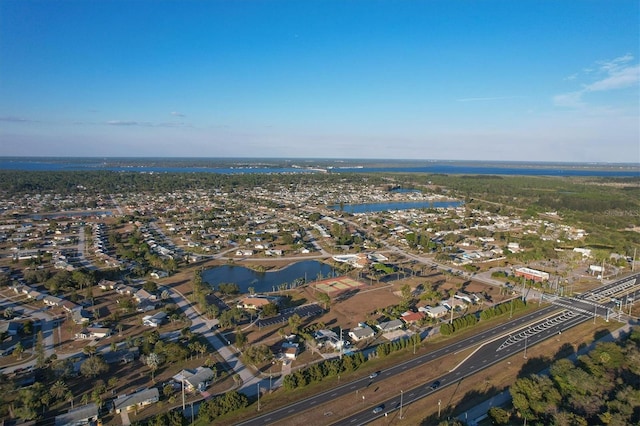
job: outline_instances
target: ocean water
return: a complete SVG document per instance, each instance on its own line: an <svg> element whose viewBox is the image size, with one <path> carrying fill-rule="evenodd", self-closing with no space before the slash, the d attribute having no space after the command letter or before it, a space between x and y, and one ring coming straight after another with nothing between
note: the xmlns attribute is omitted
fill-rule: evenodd
<svg viewBox="0 0 640 426"><path fill-rule="evenodd" d="M379 172L478 175L562 176L629 177L640 177L640 164L635 163L623 164L549 163L495 162L387 160L349 160L347 165L343 160L319 159L252 159L162 158L67 158L29 157L0 157L0 170L47 171L79 171L100 170L126 172L161 173L219 173L223 174L260 173L293 173L325 171L331 173L374 173Z"/></svg>

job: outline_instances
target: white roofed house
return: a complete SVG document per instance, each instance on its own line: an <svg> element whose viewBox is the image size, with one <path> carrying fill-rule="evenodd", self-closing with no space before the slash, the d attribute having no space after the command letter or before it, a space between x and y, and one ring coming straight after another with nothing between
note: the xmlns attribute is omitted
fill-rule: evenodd
<svg viewBox="0 0 640 426"><path fill-rule="evenodd" d="M95 424L99 417L99 407L94 403L89 403L89 404L81 406L71 410L64 414L56 415L54 422L55 426L75 426Z"/></svg>
<svg viewBox="0 0 640 426"><path fill-rule="evenodd" d="M296 359L299 352L299 343L283 342L281 346L281 350L284 357L288 359L294 360Z"/></svg>
<svg viewBox="0 0 640 426"><path fill-rule="evenodd" d="M386 332L400 329L404 327L404 323L403 321L399 319L394 320L381 322L376 325L376 326L382 333Z"/></svg>
<svg viewBox="0 0 640 426"><path fill-rule="evenodd" d="M159 389L154 387L131 394L118 396L113 402L116 413L120 413L122 410L129 411L138 407L142 407L159 401Z"/></svg>
<svg viewBox="0 0 640 426"><path fill-rule="evenodd" d="M158 327L163 324L166 319L168 313L161 311L153 315L148 315L143 317L142 319L143 325L153 327Z"/></svg>
<svg viewBox="0 0 640 426"><path fill-rule="evenodd" d="M207 389L213 380L214 378L214 373L209 367L198 367L194 370L187 370L186 368L172 378L180 383L183 383L187 392L201 392Z"/></svg>
<svg viewBox="0 0 640 426"><path fill-rule="evenodd" d="M60 298L55 296L50 295L46 295L43 300L44 304L48 305L49 306L60 306L63 301L64 300Z"/></svg>
<svg viewBox="0 0 640 426"><path fill-rule="evenodd" d="M137 303L140 303L145 300L155 300L156 296L144 289L139 289L141 290L136 291L133 296Z"/></svg>
<svg viewBox="0 0 640 426"><path fill-rule="evenodd" d="M441 301L441 304L450 310L452 309L455 310L463 310L467 308L469 306L464 301L459 299L453 298L454 299L449 299Z"/></svg>
<svg viewBox="0 0 640 426"><path fill-rule="evenodd" d="M349 331L348 335L352 340L357 341L373 337L375 336L375 332L372 328L367 325L356 327Z"/></svg>
<svg viewBox="0 0 640 426"><path fill-rule="evenodd" d="M430 318L434 318L435 319L440 318L444 316L448 313L448 309L444 306L437 306L435 307L428 306L424 307L421 307L417 309L421 312L422 312L426 313Z"/></svg>

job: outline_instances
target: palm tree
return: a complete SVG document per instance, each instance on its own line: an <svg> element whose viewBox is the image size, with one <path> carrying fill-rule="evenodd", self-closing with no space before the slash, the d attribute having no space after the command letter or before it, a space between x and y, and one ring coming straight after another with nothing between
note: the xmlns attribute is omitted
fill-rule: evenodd
<svg viewBox="0 0 640 426"><path fill-rule="evenodd" d="M63 381L62 380L58 380L53 384L49 390L49 393L57 400L64 398L67 393L69 392L69 388L67 384Z"/></svg>
<svg viewBox="0 0 640 426"><path fill-rule="evenodd" d="M97 350L95 346L90 345L86 345L83 349L83 353L91 357L91 356L95 355L95 354Z"/></svg>
<svg viewBox="0 0 640 426"><path fill-rule="evenodd" d="M156 382L155 381L155 372L159 367L161 363L161 359L159 355L157 353L153 352L146 357L146 361L147 367L148 365L151 370L152 374L152 381Z"/></svg>

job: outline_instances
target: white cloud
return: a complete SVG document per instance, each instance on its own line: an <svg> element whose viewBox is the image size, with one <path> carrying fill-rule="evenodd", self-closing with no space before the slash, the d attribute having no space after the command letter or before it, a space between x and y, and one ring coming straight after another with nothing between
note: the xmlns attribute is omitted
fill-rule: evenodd
<svg viewBox="0 0 640 426"><path fill-rule="evenodd" d="M604 91L631 87L638 84L640 80L640 65L636 65L610 71L608 76L605 78L585 86L584 91L589 92Z"/></svg>
<svg viewBox="0 0 640 426"><path fill-rule="evenodd" d="M582 108L588 104L582 99L586 94L596 92L603 92L628 88L637 87L640 81L640 64L630 64L634 58L631 54L627 54L608 61L601 61L597 63L598 67L594 74L594 69L590 68L584 70L585 75L591 76L596 73L600 78L587 84L583 84L581 89L576 91L560 94L553 97L553 101L556 106L571 108ZM575 74L565 78L568 80L573 80L579 76Z"/></svg>
<svg viewBox="0 0 640 426"><path fill-rule="evenodd" d="M174 112L176 111L172 112L171 111L171 115L177 117L185 117L186 115L182 113L178 112Z"/></svg>

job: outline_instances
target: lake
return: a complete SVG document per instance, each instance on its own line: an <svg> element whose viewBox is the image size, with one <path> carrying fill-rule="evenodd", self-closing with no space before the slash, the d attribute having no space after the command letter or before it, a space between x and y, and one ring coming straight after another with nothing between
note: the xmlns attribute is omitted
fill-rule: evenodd
<svg viewBox="0 0 640 426"><path fill-rule="evenodd" d="M317 280L320 272L324 278L332 276L336 273L331 266L315 260L307 260L294 263L282 269L276 271L258 272L243 266L233 265L222 265L203 271L202 276L203 281L211 285L215 288L222 283L233 283L238 284L242 293L247 293L250 286L253 287L257 293L277 291L281 285L286 285L288 289L304 283Z"/></svg>

